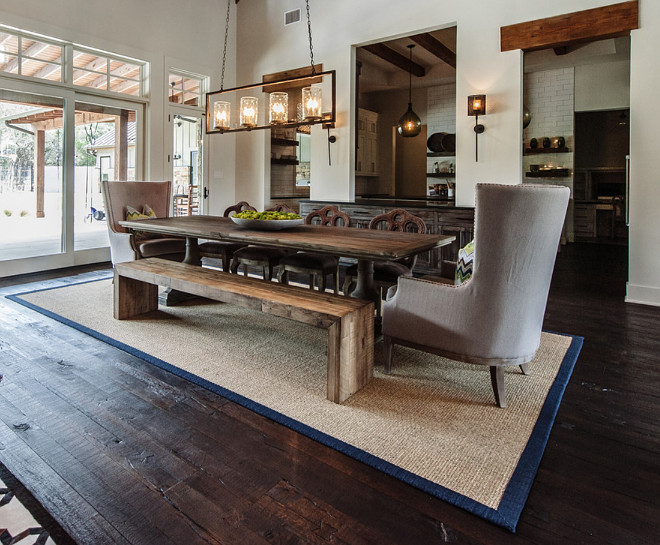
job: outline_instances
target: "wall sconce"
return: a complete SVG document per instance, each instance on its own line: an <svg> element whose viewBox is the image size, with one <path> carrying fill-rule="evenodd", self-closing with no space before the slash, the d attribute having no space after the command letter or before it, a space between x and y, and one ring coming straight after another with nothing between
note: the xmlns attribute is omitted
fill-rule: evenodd
<svg viewBox="0 0 660 545"><path fill-rule="evenodd" d="M258 101L256 97L246 96L240 98L240 126L248 128L253 127L257 125L258 105Z"/></svg>
<svg viewBox="0 0 660 545"><path fill-rule="evenodd" d="M468 116L475 116L475 125L474 129L475 133L475 161L478 161L478 135L484 132L485 129L483 125L478 122L479 115L486 115L486 95L472 95L468 97Z"/></svg>
<svg viewBox="0 0 660 545"><path fill-rule="evenodd" d="M272 92L270 95L270 118L269 120L271 124L279 124L288 122L288 93L284 92Z"/></svg>

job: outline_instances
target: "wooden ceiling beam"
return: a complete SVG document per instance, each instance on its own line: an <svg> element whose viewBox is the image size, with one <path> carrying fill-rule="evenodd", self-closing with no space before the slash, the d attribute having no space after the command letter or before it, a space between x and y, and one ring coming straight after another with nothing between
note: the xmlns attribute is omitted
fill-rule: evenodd
<svg viewBox="0 0 660 545"><path fill-rule="evenodd" d="M424 33L416 35L410 36L411 39L419 45L450 66L456 69L456 54L429 33Z"/></svg>
<svg viewBox="0 0 660 545"><path fill-rule="evenodd" d="M639 27L638 20L638 0L630 1L572 13L501 27L501 52L519 49L526 51L560 47L580 43L629 35L630 31Z"/></svg>
<svg viewBox="0 0 660 545"><path fill-rule="evenodd" d="M423 77L425 74L425 68L422 66L414 62L410 62L408 58L400 54L384 44L379 43L363 46L363 49L399 68L406 72L410 71L414 75L418 77Z"/></svg>

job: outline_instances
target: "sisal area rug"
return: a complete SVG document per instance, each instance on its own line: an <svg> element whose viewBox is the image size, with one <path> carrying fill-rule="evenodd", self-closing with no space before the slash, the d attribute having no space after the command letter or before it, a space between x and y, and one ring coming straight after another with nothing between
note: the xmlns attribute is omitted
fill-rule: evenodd
<svg viewBox="0 0 660 545"><path fill-rule="evenodd" d="M163 307L137 320L119 321L112 319L112 287L110 279L9 296L13 300L129 352L196 383L420 489L514 532L534 479L565 388L582 345L582 338L543 332L541 346L527 376L514 367L506 372L507 409L499 409L494 403L488 368L453 361L397 346L393 374L382 373L382 345L376 346L374 378L366 387L341 405L326 401L326 332L300 323L225 304L199 300L179 307Z"/></svg>

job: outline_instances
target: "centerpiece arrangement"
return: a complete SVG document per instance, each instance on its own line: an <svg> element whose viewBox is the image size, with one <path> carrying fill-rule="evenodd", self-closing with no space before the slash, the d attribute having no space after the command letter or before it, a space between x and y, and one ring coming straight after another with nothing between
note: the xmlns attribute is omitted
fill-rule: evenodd
<svg viewBox="0 0 660 545"><path fill-rule="evenodd" d="M305 222L302 217L296 213L292 213L272 211L264 211L260 212L251 210L245 210L230 217L238 225L247 229L266 230L282 230L300 225Z"/></svg>

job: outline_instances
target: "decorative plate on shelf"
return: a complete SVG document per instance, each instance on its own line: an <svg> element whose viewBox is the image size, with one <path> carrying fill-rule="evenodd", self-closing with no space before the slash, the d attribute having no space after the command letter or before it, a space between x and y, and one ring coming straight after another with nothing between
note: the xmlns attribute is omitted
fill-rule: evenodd
<svg viewBox="0 0 660 545"><path fill-rule="evenodd" d="M268 220L241 218L236 218L235 216L231 216L232 221L241 227L249 229L268 231L274 231L292 228L304 224L304 218L296 219Z"/></svg>

